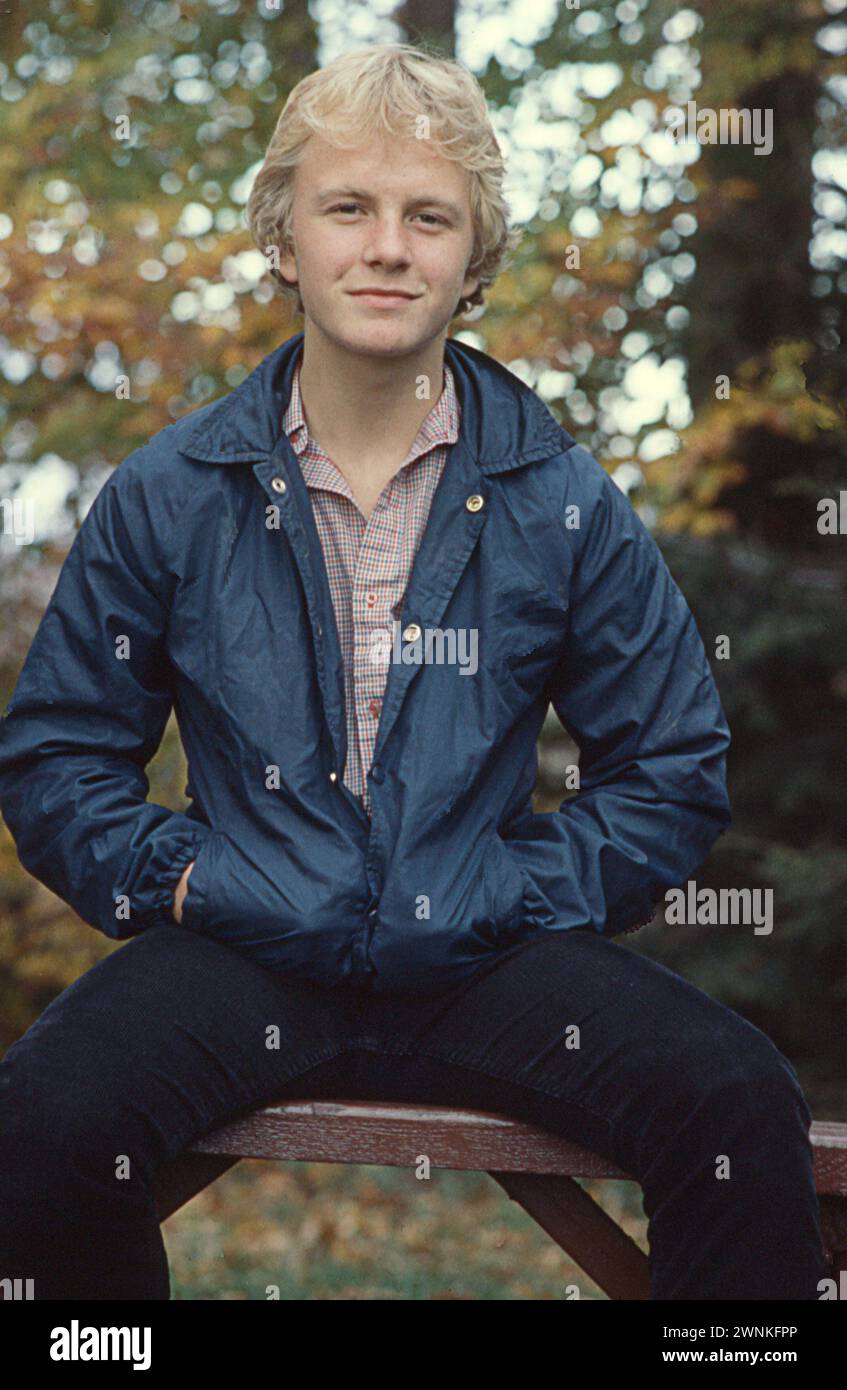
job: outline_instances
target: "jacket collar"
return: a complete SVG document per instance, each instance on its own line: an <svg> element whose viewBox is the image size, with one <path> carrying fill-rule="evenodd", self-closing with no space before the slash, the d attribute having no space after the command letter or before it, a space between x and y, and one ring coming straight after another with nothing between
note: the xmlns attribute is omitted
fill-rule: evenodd
<svg viewBox="0 0 847 1390"><path fill-rule="evenodd" d="M445 342L446 360L453 371L462 409L460 437L484 474L490 474L560 454L576 441L560 426L542 400L511 372L487 354L449 337ZM302 329L265 357L240 385L221 398L186 418L186 432L179 451L196 460L222 464L261 460L270 456L281 435L284 413L290 399L294 369L305 334Z"/></svg>

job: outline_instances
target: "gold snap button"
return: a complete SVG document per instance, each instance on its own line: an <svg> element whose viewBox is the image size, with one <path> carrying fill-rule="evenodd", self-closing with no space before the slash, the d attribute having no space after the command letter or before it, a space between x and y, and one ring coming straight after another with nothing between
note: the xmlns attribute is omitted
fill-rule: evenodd
<svg viewBox="0 0 847 1390"><path fill-rule="evenodd" d="M477 512L484 506L484 498L478 494L471 494L466 501L466 508L471 512Z"/></svg>
<svg viewBox="0 0 847 1390"><path fill-rule="evenodd" d="M285 493L287 486L285 480L277 476L272 479L271 487L279 493Z"/></svg>
<svg viewBox="0 0 847 1390"><path fill-rule="evenodd" d="M419 625L412 623L403 631L403 640L410 642L415 642L421 637L421 629Z"/></svg>

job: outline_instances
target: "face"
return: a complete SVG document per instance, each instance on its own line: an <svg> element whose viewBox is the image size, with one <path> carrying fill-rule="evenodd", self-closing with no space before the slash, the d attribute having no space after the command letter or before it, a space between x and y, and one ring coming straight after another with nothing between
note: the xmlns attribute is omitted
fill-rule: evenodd
<svg viewBox="0 0 847 1390"><path fill-rule="evenodd" d="M394 355L412 352L446 331L460 298L474 292L479 278L465 276L473 246L470 175L456 163L442 156L430 141L384 135L357 150L342 150L314 135L307 142L294 178L293 223L294 253L280 256L280 271L287 281L298 284L306 316L326 337L358 354ZM361 294L370 289L398 292L395 297Z"/></svg>

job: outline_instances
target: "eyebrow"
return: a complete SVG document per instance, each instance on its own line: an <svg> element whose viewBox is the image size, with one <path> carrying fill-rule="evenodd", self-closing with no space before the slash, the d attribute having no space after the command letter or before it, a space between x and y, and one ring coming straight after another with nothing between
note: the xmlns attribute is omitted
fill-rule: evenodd
<svg viewBox="0 0 847 1390"><path fill-rule="evenodd" d="M463 217L463 211L458 205L448 200L433 196L421 196L407 200L407 208L422 207L438 207L450 213L459 220ZM372 201L372 196L363 190L347 187L323 189L317 196L316 203L321 204L337 198L353 198L363 201Z"/></svg>

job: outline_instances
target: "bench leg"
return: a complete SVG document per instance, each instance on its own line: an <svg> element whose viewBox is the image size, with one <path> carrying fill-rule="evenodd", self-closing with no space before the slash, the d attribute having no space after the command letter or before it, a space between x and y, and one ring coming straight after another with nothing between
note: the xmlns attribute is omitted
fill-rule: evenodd
<svg viewBox="0 0 847 1390"><path fill-rule="evenodd" d="M832 1274L838 1286L840 1274L847 1275L847 1195L837 1194L819 1194L822 1231L824 1242L832 1267Z"/></svg>
<svg viewBox="0 0 847 1390"><path fill-rule="evenodd" d="M498 1183L597 1284L613 1300L647 1300L650 1295L647 1257L636 1244L583 1189L573 1178L564 1176L501 1172L489 1172Z"/></svg>
<svg viewBox="0 0 847 1390"><path fill-rule="evenodd" d="M160 1223L164 1222L167 1218L220 1176L240 1161L236 1156L186 1152L176 1156L160 1167L154 1180L154 1190Z"/></svg>

